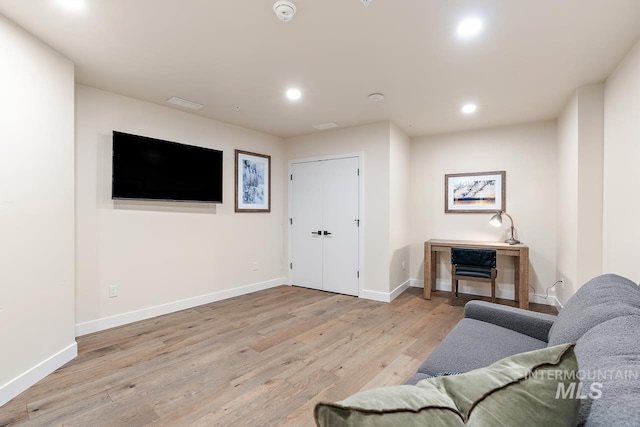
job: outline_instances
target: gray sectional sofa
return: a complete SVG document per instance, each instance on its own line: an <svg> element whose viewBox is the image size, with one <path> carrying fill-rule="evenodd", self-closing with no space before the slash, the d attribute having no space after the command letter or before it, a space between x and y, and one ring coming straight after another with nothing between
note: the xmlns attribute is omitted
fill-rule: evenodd
<svg viewBox="0 0 640 427"><path fill-rule="evenodd" d="M596 426L640 426L640 287L632 281L617 275L608 274L594 278L579 289L557 316L548 315L480 301L471 301L465 305L465 316L448 334L407 383L414 384L423 379L450 373L465 372L487 366L503 358L520 353L566 343L574 343L582 386L579 394L581 402L579 425Z"/></svg>

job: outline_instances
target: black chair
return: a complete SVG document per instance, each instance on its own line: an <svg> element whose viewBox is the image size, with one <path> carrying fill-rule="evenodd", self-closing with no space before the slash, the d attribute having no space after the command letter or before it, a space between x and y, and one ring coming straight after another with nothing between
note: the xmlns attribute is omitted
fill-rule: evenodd
<svg viewBox="0 0 640 427"><path fill-rule="evenodd" d="M496 265L496 251L494 250L467 248L451 248L452 278L451 306L454 304L454 298L458 298L458 280L485 282L491 283L491 292L492 302L495 302L495 283L497 274Z"/></svg>

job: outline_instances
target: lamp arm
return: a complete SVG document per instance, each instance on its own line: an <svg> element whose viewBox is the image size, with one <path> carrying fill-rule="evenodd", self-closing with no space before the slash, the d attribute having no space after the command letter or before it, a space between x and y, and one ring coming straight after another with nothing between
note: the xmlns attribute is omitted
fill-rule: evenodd
<svg viewBox="0 0 640 427"><path fill-rule="evenodd" d="M503 211L501 212L508 217L510 219L511 223L511 227L513 230L514 224L513 218L507 213L508 212Z"/></svg>
<svg viewBox="0 0 640 427"><path fill-rule="evenodd" d="M514 232L514 223L513 219L508 213L503 211L503 215L504 214L509 218L511 222L510 233L510 240L515 241Z"/></svg>

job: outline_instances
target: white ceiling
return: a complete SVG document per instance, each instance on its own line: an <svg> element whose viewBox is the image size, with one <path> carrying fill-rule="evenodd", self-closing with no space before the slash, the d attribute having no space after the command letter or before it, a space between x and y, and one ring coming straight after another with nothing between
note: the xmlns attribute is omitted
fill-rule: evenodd
<svg viewBox="0 0 640 427"><path fill-rule="evenodd" d="M574 89L582 85L604 81L640 37L640 0L373 0L368 8L358 0L293 0L297 7L296 17L288 23L279 21L271 9L275 0L89 0L84 11L74 13L59 7L55 0L0 0L0 12L70 58L76 65L76 82L178 109L165 101L174 95L206 105L197 114L283 137L318 132L310 126L332 121L343 127L380 121L392 121L412 136L556 118ZM458 21L470 15L481 16L485 22L485 30L477 39L462 41L454 34ZM302 89L303 99L292 104L283 94L291 85ZM476 101L479 111L473 116L460 115L460 106L467 101ZM372 92L383 92L386 100L374 104L366 98Z"/></svg>

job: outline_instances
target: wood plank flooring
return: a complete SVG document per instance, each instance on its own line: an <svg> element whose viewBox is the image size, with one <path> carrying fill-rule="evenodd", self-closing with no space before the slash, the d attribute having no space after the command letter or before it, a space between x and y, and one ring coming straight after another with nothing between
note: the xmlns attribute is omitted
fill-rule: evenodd
<svg viewBox="0 0 640 427"><path fill-rule="evenodd" d="M214 426L313 426L313 407L319 401L338 401L362 389L403 383L407 379L463 315L463 308L448 305L448 293L423 301L420 289L411 288L389 304L296 287L281 286L271 289L186 310L77 338L80 356L0 408L0 426Z"/></svg>

